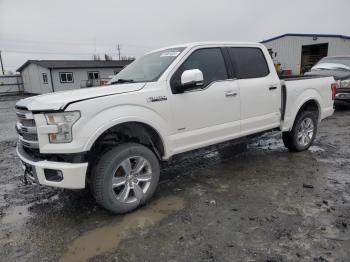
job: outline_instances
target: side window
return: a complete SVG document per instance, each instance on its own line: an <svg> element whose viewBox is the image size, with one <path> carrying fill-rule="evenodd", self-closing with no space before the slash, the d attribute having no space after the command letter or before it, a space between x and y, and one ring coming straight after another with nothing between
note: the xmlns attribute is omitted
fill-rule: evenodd
<svg viewBox="0 0 350 262"><path fill-rule="evenodd" d="M73 83L73 73L71 72L60 72L59 74L60 78L60 82L63 83Z"/></svg>
<svg viewBox="0 0 350 262"><path fill-rule="evenodd" d="M100 77L99 72L97 71L93 71L95 72L88 72L88 79L91 80L99 79Z"/></svg>
<svg viewBox="0 0 350 262"><path fill-rule="evenodd" d="M204 80L204 86L208 85L212 82L218 80L224 80L228 78L227 72L223 56L220 48L203 48L205 49L200 49L193 52L186 60L177 70L174 74L171 79L171 84L172 88L173 88L181 84L181 77L182 73L186 70L194 69L198 69L202 71Z"/></svg>
<svg viewBox="0 0 350 262"><path fill-rule="evenodd" d="M48 84L48 78L46 73L42 73L43 81L44 84Z"/></svg>
<svg viewBox="0 0 350 262"><path fill-rule="evenodd" d="M235 74L238 79L244 79L264 77L269 74L269 69L264 55L261 49L257 48L247 47L234 47L229 49L229 54L235 68Z"/></svg>

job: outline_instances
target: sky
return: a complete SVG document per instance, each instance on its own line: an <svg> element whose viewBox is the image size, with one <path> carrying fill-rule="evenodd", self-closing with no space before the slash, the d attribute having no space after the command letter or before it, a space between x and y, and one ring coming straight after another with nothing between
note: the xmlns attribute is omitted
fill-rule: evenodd
<svg viewBox="0 0 350 262"><path fill-rule="evenodd" d="M249 41L258 42L285 33L318 33L350 35L349 17L350 5L350 0L247 0L176 0L171 1L165 0L95 0L0 0L0 48L5 70L13 72L28 59L67 59L71 60L86 59L91 59L94 53L102 55L106 53L117 59L118 55L117 44L119 44L121 56L129 56L138 57L144 53L164 46L197 41Z"/></svg>

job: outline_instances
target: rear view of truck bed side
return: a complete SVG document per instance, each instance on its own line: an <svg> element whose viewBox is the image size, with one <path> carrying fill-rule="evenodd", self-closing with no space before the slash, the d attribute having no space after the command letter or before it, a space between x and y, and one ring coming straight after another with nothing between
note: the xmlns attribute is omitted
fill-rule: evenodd
<svg viewBox="0 0 350 262"><path fill-rule="evenodd" d="M292 128L297 115L303 106L306 110L317 111L319 123L323 119L332 115L334 111L334 100L336 89L336 82L333 77L301 77L299 78L288 78L281 80L282 90L282 112L281 131L290 131Z"/></svg>

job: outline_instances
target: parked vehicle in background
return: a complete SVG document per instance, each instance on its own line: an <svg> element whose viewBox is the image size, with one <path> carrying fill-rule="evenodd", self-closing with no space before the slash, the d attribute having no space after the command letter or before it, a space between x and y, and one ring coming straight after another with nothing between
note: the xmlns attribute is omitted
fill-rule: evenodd
<svg viewBox="0 0 350 262"><path fill-rule="evenodd" d="M333 76L337 82L338 86L335 98L337 103L345 103L350 104L350 56L342 56L326 57L320 60L311 70L304 75L315 76Z"/></svg>
<svg viewBox="0 0 350 262"><path fill-rule="evenodd" d="M282 130L284 145L292 151L302 151L308 149L315 139L319 122L334 113L333 104L336 86L334 77L311 77L289 78L281 81L277 74L272 60L267 50L262 44L250 43L194 43L170 47L151 52L141 57L124 69L109 82L110 86L42 95L20 100L16 106L19 121L17 125L19 140L17 151L25 170L25 176L30 180L43 185L74 189L80 189L89 184L98 203L114 213L123 213L131 211L149 200L155 191L158 183L160 172L159 161L166 161L176 154L274 129Z"/></svg>

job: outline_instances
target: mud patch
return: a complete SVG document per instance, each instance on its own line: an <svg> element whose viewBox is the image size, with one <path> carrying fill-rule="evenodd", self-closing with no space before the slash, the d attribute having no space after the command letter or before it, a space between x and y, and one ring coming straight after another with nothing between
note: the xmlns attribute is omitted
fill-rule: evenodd
<svg viewBox="0 0 350 262"><path fill-rule="evenodd" d="M91 258L116 248L122 240L127 239L135 231L141 231L159 222L172 213L184 208L184 202L182 198L173 196L161 198L144 208L123 216L122 220L87 232L73 242L68 249L68 252L61 257L60 261L86 261Z"/></svg>
<svg viewBox="0 0 350 262"><path fill-rule="evenodd" d="M32 205L24 205L22 206L16 206L11 210L7 213L5 215L2 220L2 223L6 224L13 223L17 223L15 224L21 223L26 219L29 217L29 213L28 208Z"/></svg>

